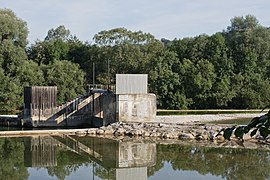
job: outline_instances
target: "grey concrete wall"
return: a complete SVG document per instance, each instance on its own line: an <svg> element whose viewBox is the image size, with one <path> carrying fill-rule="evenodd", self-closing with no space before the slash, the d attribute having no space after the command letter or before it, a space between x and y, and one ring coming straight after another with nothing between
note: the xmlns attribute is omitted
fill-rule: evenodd
<svg viewBox="0 0 270 180"><path fill-rule="evenodd" d="M114 94L103 94L103 125L108 125L108 124L116 122L116 95Z"/></svg>
<svg viewBox="0 0 270 180"><path fill-rule="evenodd" d="M123 94L101 93L95 93L90 96L82 100L74 99L74 100L63 105L59 106L47 113L44 113L42 109L37 109L33 110L31 116L23 116L24 123L35 127L54 126L89 126L96 127L105 126L109 124L117 121L130 122L151 122L155 121L156 117L156 96L153 94Z"/></svg>
<svg viewBox="0 0 270 180"><path fill-rule="evenodd" d="M116 119L117 121L130 122L151 122L155 121L156 117L156 96L153 94L127 94L125 95L121 94L117 94L116 97L117 104L116 113Z"/></svg>
<svg viewBox="0 0 270 180"><path fill-rule="evenodd" d="M95 93L81 101L75 99L72 101L57 107L53 110L45 114L42 109L33 110L31 115L25 115L23 118L25 123L31 126L37 127L52 126L87 126L98 127L106 125L116 121L116 95L109 93Z"/></svg>

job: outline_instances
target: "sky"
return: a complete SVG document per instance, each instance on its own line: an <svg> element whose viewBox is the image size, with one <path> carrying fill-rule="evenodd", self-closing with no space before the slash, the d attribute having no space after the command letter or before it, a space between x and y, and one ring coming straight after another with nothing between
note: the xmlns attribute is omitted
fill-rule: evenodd
<svg viewBox="0 0 270 180"><path fill-rule="evenodd" d="M6 8L10 9L21 19L27 22L27 26L29 30L28 41L33 44L36 40L43 40L47 34L48 30L57 28L58 26L63 25L70 30L71 35L75 35L83 42L87 41L91 43L94 35L103 30L108 30L119 27L123 27L132 31L141 31L152 34L158 39L165 38L170 40L188 37L194 37L201 34L206 34L210 35L225 30L230 24L230 20L236 16L245 16L249 14L253 15L258 19L260 24L264 26L270 27L270 0L40 0L0 0L0 8Z"/></svg>

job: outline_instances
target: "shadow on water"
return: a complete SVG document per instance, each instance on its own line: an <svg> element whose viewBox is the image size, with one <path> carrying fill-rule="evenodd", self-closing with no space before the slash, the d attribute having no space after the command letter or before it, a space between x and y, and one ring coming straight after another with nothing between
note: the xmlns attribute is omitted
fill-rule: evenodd
<svg viewBox="0 0 270 180"><path fill-rule="evenodd" d="M144 179L183 179L187 178L236 179L270 179L270 166L269 151L259 150L228 148L218 148L201 146L190 143L183 144L156 144L151 141L134 140L118 141L104 138L68 136L64 136L41 136L18 138L0 138L0 167L0 175L2 179L35 179L42 177L49 179L72 179L76 178L83 179L111 179L118 180L127 179L131 180Z"/></svg>

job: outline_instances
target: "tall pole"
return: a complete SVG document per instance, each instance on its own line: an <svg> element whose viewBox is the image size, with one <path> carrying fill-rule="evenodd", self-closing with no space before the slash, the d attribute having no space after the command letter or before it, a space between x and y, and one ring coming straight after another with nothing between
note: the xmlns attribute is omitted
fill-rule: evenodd
<svg viewBox="0 0 270 180"><path fill-rule="evenodd" d="M110 90L110 75L109 62L110 60L108 58L107 62L107 66L108 70L107 68L108 75L107 73L108 79L108 88L106 89Z"/></svg>

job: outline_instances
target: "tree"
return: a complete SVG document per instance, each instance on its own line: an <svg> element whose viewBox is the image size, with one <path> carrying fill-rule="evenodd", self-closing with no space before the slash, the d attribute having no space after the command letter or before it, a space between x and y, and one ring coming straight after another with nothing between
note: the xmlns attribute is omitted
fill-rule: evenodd
<svg viewBox="0 0 270 180"><path fill-rule="evenodd" d="M182 77L178 73L180 67L180 63L176 56L176 54L167 50L164 50L157 55L157 57L152 59L150 67L152 68L149 72L150 91L155 93L157 98L157 102L158 108L169 109L187 109L187 108L191 102L191 99L189 99L185 96L182 86L181 88Z"/></svg>
<svg viewBox="0 0 270 180"><path fill-rule="evenodd" d="M45 37L45 41L59 40L66 41L69 39L70 35L70 31L67 29L66 29L64 25L61 25L59 26L55 29L50 29L48 32L47 36Z"/></svg>
<svg viewBox="0 0 270 180"><path fill-rule="evenodd" d="M0 69L0 80L1 78L0 87L0 103L1 111L13 111L18 109L22 104L22 91L19 85L19 83L17 79L5 75L2 69Z"/></svg>
<svg viewBox="0 0 270 180"><path fill-rule="evenodd" d="M27 58L25 51L25 48L27 44L27 39L28 31L25 22L18 18L16 16L11 10L5 9L0 9L0 25L1 23L0 32L0 92L0 99L1 111L8 111L15 110L22 105L22 88L18 79L18 72L21 66Z"/></svg>
<svg viewBox="0 0 270 180"><path fill-rule="evenodd" d="M193 102L191 107L196 108L206 108L208 104L207 101L211 90L215 81L216 75L213 64L208 61L203 59L198 61L196 64L191 61L187 59L185 59L181 65L181 68L179 73L182 78L181 85L182 83L185 94L187 98L192 98Z"/></svg>
<svg viewBox="0 0 270 180"><path fill-rule="evenodd" d="M94 61L103 63L102 69L105 69L97 76L100 80L107 79L107 64L111 65L110 66L110 71L111 77L118 73L146 73L148 69L148 64L152 59L159 52L163 49L163 44L159 41L154 38L154 36L148 33L144 33L141 31L133 32L128 30L124 28L116 28L106 31L102 31L97 34L93 38L96 44L100 49L97 53L99 53Z"/></svg>
<svg viewBox="0 0 270 180"><path fill-rule="evenodd" d="M80 71L79 65L73 63L65 60L60 61L56 60L48 65L43 67L45 80L46 84L50 86L57 86L58 90L58 101L59 103L63 103L68 100L70 100L76 97L76 96L85 92L84 87L84 78L85 74L81 69Z"/></svg>
<svg viewBox="0 0 270 180"><path fill-rule="evenodd" d="M22 87L29 86L40 86L45 84L45 81L43 72L40 66L38 66L38 64L33 61L25 60L27 61L23 61L23 62L20 66L17 73L17 79L19 80L20 84Z"/></svg>
<svg viewBox="0 0 270 180"><path fill-rule="evenodd" d="M0 25L1 23L0 32L0 65L4 70L6 75L12 76L12 77L16 76L17 67L18 68L22 61L27 59L27 57L24 50L27 44L27 39L28 31L25 22L18 18L16 16L11 10L5 9L0 9Z"/></svg>
<svg viewBox="0 0 270 180"><path fill-rule="evenodd" d="M69 30L65 28L66 27L62 25L54 29L50 29L47 34L47 35L43 41L38 40L27 50L28 56L28 58L38 63L39 65L44 64L48 64L53 61L56 60L62 60L67 59L69 50L69 42L68 44L69 39L72 39L72 36L70 36L70 32Z"/></svg>

